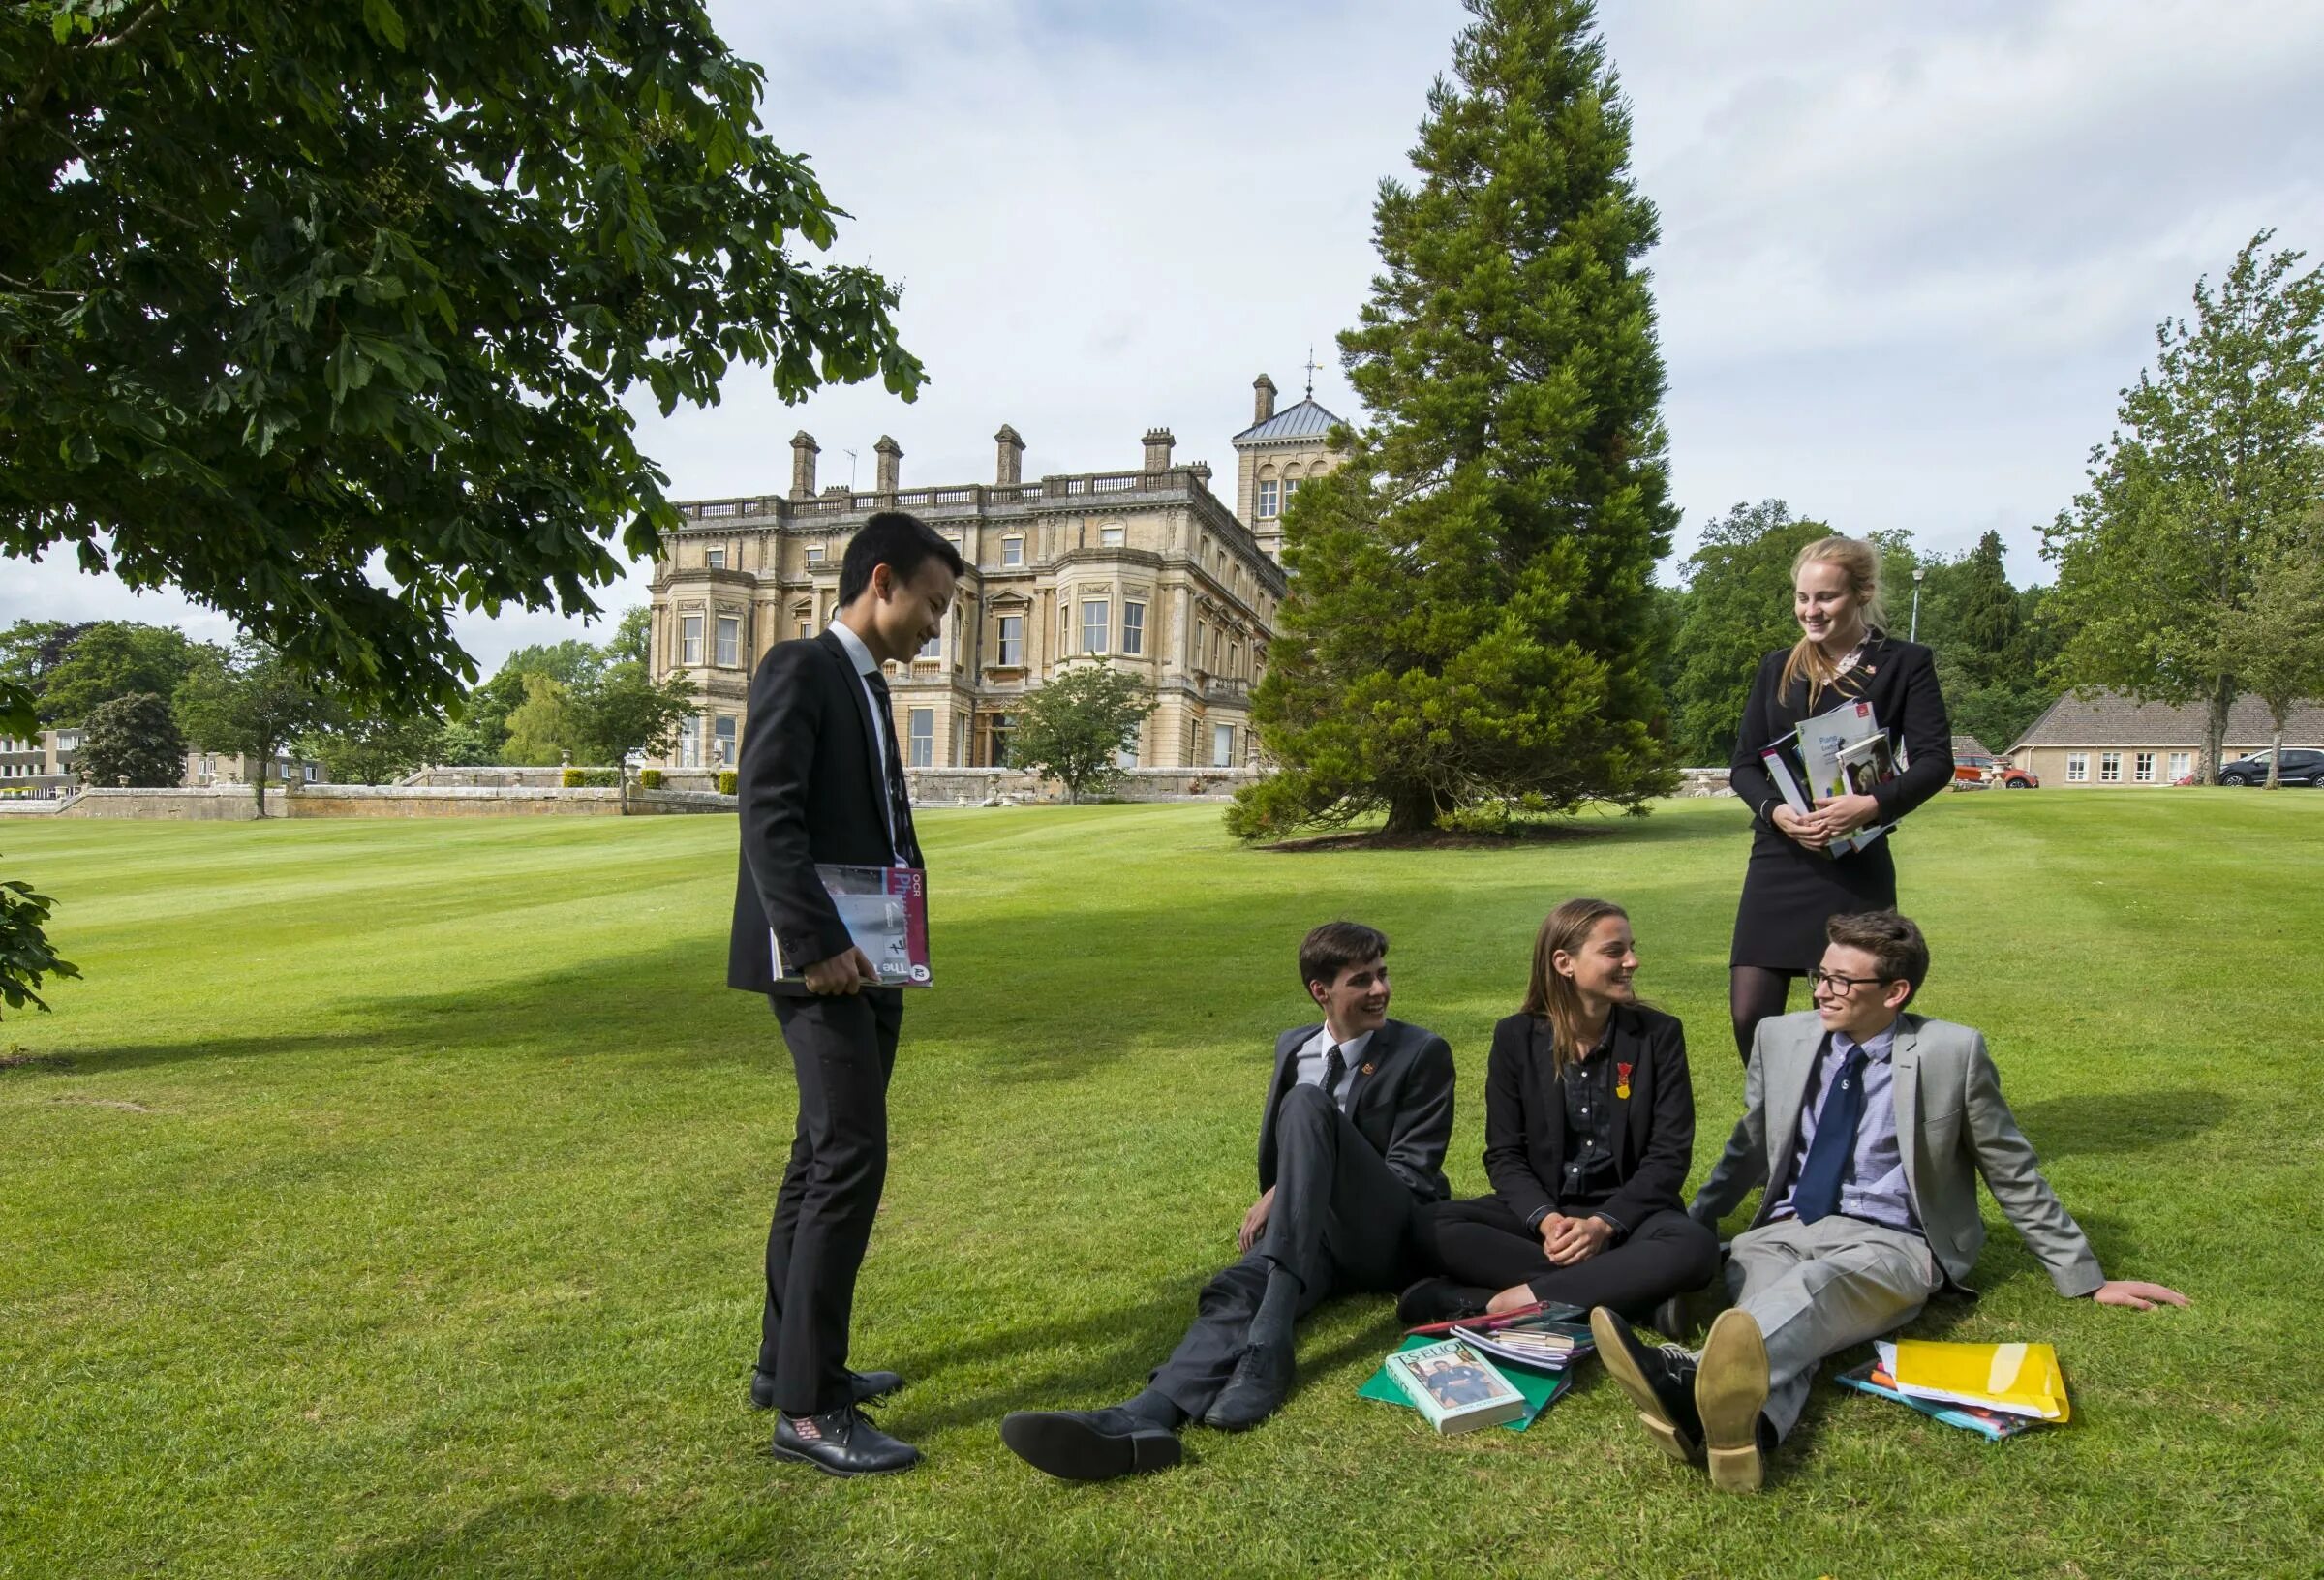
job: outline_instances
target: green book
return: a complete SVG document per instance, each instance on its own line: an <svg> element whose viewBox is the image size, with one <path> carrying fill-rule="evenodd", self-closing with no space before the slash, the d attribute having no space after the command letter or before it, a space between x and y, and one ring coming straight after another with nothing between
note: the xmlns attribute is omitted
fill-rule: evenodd
<svg viewBox="0 0 2324 1580"><path fill-rule="evenodd" d="M1572 1385L1571 1373L1544 1374L1521 1368L1510 1368L1502 1374L1510 1384L1524 1396L1527 1407L1525 1414L1502 1424L1510 1431L1524 1431L1536 1417ZM1383 1365L1359 1389L1360 1397L1391 1403L1406 1409L1415 1408ZM1417 1334L1405 1337L1396 1353L1418 1349L1439 1342L1439 1336Z"/></svg>

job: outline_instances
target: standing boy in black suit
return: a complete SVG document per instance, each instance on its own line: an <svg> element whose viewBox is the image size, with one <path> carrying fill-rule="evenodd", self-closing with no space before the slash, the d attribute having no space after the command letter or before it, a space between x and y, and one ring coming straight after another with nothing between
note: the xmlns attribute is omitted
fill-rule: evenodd
<svg viewBox="0 0 2324 1580"><path fill-rule="evenodd" d="M729 987L769 995L795 1068L800 1111L766 1249L762 1342L750 1393L754 1406L779 1409L772 1452L841 1475L906 1470L920 1458L917 1450L872 1426L859 1405L902 1384L894 1373L856 1374L845 1365L853 1289L881 1194L887 1158L885 1097L902 1016L902 990L877 987L873 965L855 946L815 870L817 865L921 866L882 663L907 660L941 628L963 562L948 542L910 514L874 514L850 540L842 562L837 619L821 636L773 646L754 675L738 770L741 859L730 943ZM787 969L805 983L778 981Z"/></svg>
<svg viewBox="0 0 2324 1580"><path fill-rule="evenodd" d="M1192 1418L1224 1431L1253 1427L1280 1408L1294 1378L1294 1322L1331 1293L1397 1289L1408 1277L1415 1208L1450 1195L1441 1168L1452 1120L1454 1072L1445 1039L1389 1018L1388 938L1370 927L1336 921L1309 932L1299 954L1301 979L1326 1019L1280 1035L1259 1138L1259 1197L1238 1231L1242 1258L1217 1274L1200 1294L1197 1320L1144 1391L1121 1406L1098 1411L1017 1412L1002 1421L1003 1442L1032 1466L1064 1479L1100 1480L1178 1464L1177 1429Z"/></svg>

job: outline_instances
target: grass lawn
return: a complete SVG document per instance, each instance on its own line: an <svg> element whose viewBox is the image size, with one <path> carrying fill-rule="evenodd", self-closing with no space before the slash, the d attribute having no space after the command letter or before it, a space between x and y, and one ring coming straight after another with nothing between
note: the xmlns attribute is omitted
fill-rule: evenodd
<svg viewBox="0 0 2324 1580"><path fill-rule="evenodd" d="M1133 1391L1177 1337L1255 1190L1253 1141L1274 1031L1307 1018L1292 957L1306 926L1344 913L1392 935L1397 1015L1447 1034L1462 1069L1452 1182L1479 1192L1485 1032L1520 996L1532 929L1557 898L1601 893L1633 909L1650 995L1695 1028L1698 1180L1738 1111L1742 1082L1724 1019L1725 949L1747 839L1733 802L1680 802L1522 850L1283 855L1238 850L1208 805L929 812L938 989L912 997L895 1083L888 1194L858 1296L855 1360L913 1379L879 1419L931 1455L907 1477L840 1483L764 1456L768 1421L744 1410L765 1224L794 1114L791 1073L766 1005L721 987L736 826L725 818L0 825L6 870L57 896L56 937L88 975L0 1031L45 1060L0 1073L0 1574L29 1576L1338 1573L1598 1575L2314 1575L2324 1544L2324 1371L2309 1357L2324 1301L2318 957L2324 932L2324 795L2053 792L1944 798L1900 836L1904 892L1939 957L1921 1008L1984 1028L2024 1128L2111 1272L2177 1284L2194 1307L2146 1316L2060 1299L1990 1203L1980 1302L1936 1306L1916 1332L2056 1342L2073 1393L2074 1424L1998 1446L1825 1383L1758 1500L1725 1499L1656 1453L1599 1367L1530 1431L1436 1440L1410 1414L1353 1396L1396 1333L1386 1300L1338 1301L1302 1332L1300 1386L1281 1418L1241 1438L1193 1430L1182 1470L1096 1488L1051 1483L1006 1454L995 1429L1009 1408L1107 1403Z"/></svg>

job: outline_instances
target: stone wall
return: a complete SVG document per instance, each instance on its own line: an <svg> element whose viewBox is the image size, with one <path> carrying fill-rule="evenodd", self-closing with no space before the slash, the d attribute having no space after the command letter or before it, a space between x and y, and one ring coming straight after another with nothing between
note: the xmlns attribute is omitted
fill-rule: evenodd
<svg viewBox="0 0 2324 1580"><path fill-rule="evenodd" d="M1680 784L1673 794L1680 798L1696 798L1728 796L1733 793L1729 785L1729 771L1725 768L1686 768L1679 771Z"/></svg>
<svg viewBox="0 0 2324 1580"><path fill-rule="evenodd" d="M912 801L916 806L981 805L1005 801L1017 803L1060 802L1064 799L1061 787L1025 770L964 768L907 770ZM1230 799L1238 787L1261 776L1256 769L1129 769L1103 793L1111 799L1132 802L1157 802Z"/></svg>

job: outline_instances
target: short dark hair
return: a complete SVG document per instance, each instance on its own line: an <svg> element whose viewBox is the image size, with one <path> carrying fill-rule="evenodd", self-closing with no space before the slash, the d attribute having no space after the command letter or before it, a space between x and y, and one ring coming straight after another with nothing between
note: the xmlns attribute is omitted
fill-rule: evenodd
<svg viewBox="0 0 2324 1580"><path fill-rule="evenodd" d="M842 608L852 603L870 586L874 568L885 562L899 582L909 581L930 558L946 563L956 577L963 573L964 562L951 543L919 518L902 511L886 511L873 514L855 533L845 550L838 592L839 605Z"/></svg>
<svg viewBox="0 0 2324 1580"><path fill-rule="evenodd" d="M1892 909L1835 915L1826 922L1826 937L1830 943L1862 951L1872 957L1884 981L1905 980L1916 995L1930 969L1930 953L1923 934L1913 922Z"/></svg>
<svg viewBox="0 0 2324 1580"><path fill-rule="evenodd" d="M1299 959L1302 987L1317 981L1333 986L1343 971L1387 957L1390 940L1381 931L1364 925L1339 920L1315 927L1302 940Z"/></svg>

